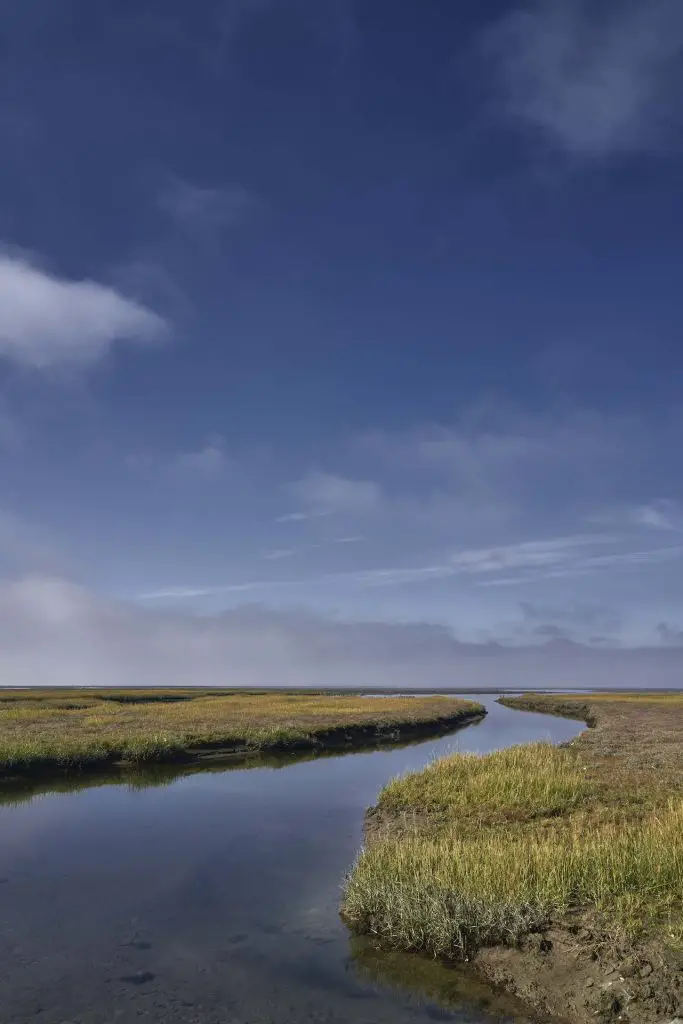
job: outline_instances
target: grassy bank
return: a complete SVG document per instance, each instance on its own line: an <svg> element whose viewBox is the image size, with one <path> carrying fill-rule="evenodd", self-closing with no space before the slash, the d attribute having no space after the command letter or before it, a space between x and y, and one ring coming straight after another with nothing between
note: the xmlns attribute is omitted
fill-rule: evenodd
<svg viewBox="0 0 683 1024"><path fill-rule="evenodd" d="M382 743L421 733L444 731L485 712L481 706L468 701L440 697L367 699L360 696L179 690L0 690L0 776L55 769L86 768L118 763L133 764L189 759L211 752L238 752L329 748L353 742Z"/></svg>
<svg viewBox="0 0 683 1024"><path fill-rule="evenodd" d="M564 922L573 934L600 935L602 942L633 952L653 944L677 957L683 942L683 695L629 695L505 697L509 706L571 715L589 721L593 727L563 749L537 743L484 756L454 755L386 786L368 820L368 841L347 881L342 912L358 932L375 934L394 948L423 951L445 959L473 958L484 946L519 946L525 937Z"/></svg>

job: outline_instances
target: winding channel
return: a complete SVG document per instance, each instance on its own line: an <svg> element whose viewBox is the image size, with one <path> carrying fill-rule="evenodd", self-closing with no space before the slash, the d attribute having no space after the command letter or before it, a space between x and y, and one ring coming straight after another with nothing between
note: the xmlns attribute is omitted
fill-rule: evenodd
<svg viewBox="0 0 683 1024"><path fill-rule="evenodd" d="M360 845L363 815L387 780L453 750L482 752L543 738L562 743L585 728L580 722L506 709L485 695L488 717L449 736L401 747L286 764L190 773L170 780L162 775L135 785L105 783L59 792L0 794L0 1020L5 1024L127 1024L141 1020L170 1024L404 1024L444 1019L479 1024L519 1018L516 1009L459 972L413 958L382 954L364 942L350 938L337 913L342 879Z"/></svg>

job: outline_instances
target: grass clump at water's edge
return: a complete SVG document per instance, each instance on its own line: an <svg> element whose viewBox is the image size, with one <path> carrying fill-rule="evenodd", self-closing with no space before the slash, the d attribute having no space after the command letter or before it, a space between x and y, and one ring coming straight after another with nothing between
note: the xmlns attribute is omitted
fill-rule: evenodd
<svg viewBox="0 0 683 1024"><path fill-rule="evenodd" d="M456 755L439 761L417 774L395 780L385 788L368 820L368 841L346 882L342 911L347 922L358 932L375 934L394 948L421 951L443 958L465 958L483 946L516 944L525 933L545 928L550 920L587 911L598 914L608 930L629 940L646 934L668 941L683 941L683 780L673 771L654 788L653 773L662 774L661 765L644 769L642 755L625 771L608 728L603 735L611 755L601 756L598 729L584 753L582 742L565 749L537 743L484 756ZM678 707L678 752L683 751L683 703L668 702L666 716L671 741L671 707ZM640 735L644 752L652 738L651 724L644 719L629 735ZM614 718L642 713L634 700ZM597 718L617 705L603 702Z"/></svg>
<svg viewBox="0 0 683 1024"><path fill-rule="evenodd" d="M115 763L138 764L178 760L209 752L235 752L326 748L356 742L373 744L415 734L444 731L485 712L473 702L448 698L388 698L373 701L359 696L330 696L321 694L263 693L231 693L229 699L219 692L201 692L176 700L145 699L144 691L126 695L123 701L109 691L42 693L35 690L9 692L0 702L0 776L39 770L89 768Z"/></svg>

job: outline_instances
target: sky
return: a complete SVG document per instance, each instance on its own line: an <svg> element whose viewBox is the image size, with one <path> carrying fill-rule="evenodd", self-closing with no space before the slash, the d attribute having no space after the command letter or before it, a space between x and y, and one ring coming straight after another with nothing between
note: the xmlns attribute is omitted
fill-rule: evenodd
<svg viewBox="0 0 683 1024"><path fill-rule="evenodd" d="M683 311L679 273L683 260L683 8L678 0L570 0L517 2L345 0L3 0L0 17L0 683L131 682L370 685L676 685L683 679Z"/></svg>

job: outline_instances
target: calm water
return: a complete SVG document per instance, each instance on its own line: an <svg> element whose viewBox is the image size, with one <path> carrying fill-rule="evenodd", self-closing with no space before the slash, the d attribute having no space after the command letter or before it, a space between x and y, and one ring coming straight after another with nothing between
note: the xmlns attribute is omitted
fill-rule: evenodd
<svg viewBox="0 0 683 1024"><path fill-rule="evenodd" d="M337 915L341 880L360 843L363 812L389 778L454 749L482 752L531 739L567 740L582 729L579 723L506 709L483 697L490 713L484 721L448 737L403 748L291 764L278 770L269 767L194 773L157 786L99 785L70 792L41 794L0 808L0 1020L5 1024L124 1024L143 1018L168 1024L305 1024L309 1022L393 1024L439 1020L480 1022L508 1019L516 1012L454 971L418 959L380 954L366 942L352 941Z"/></svg>

